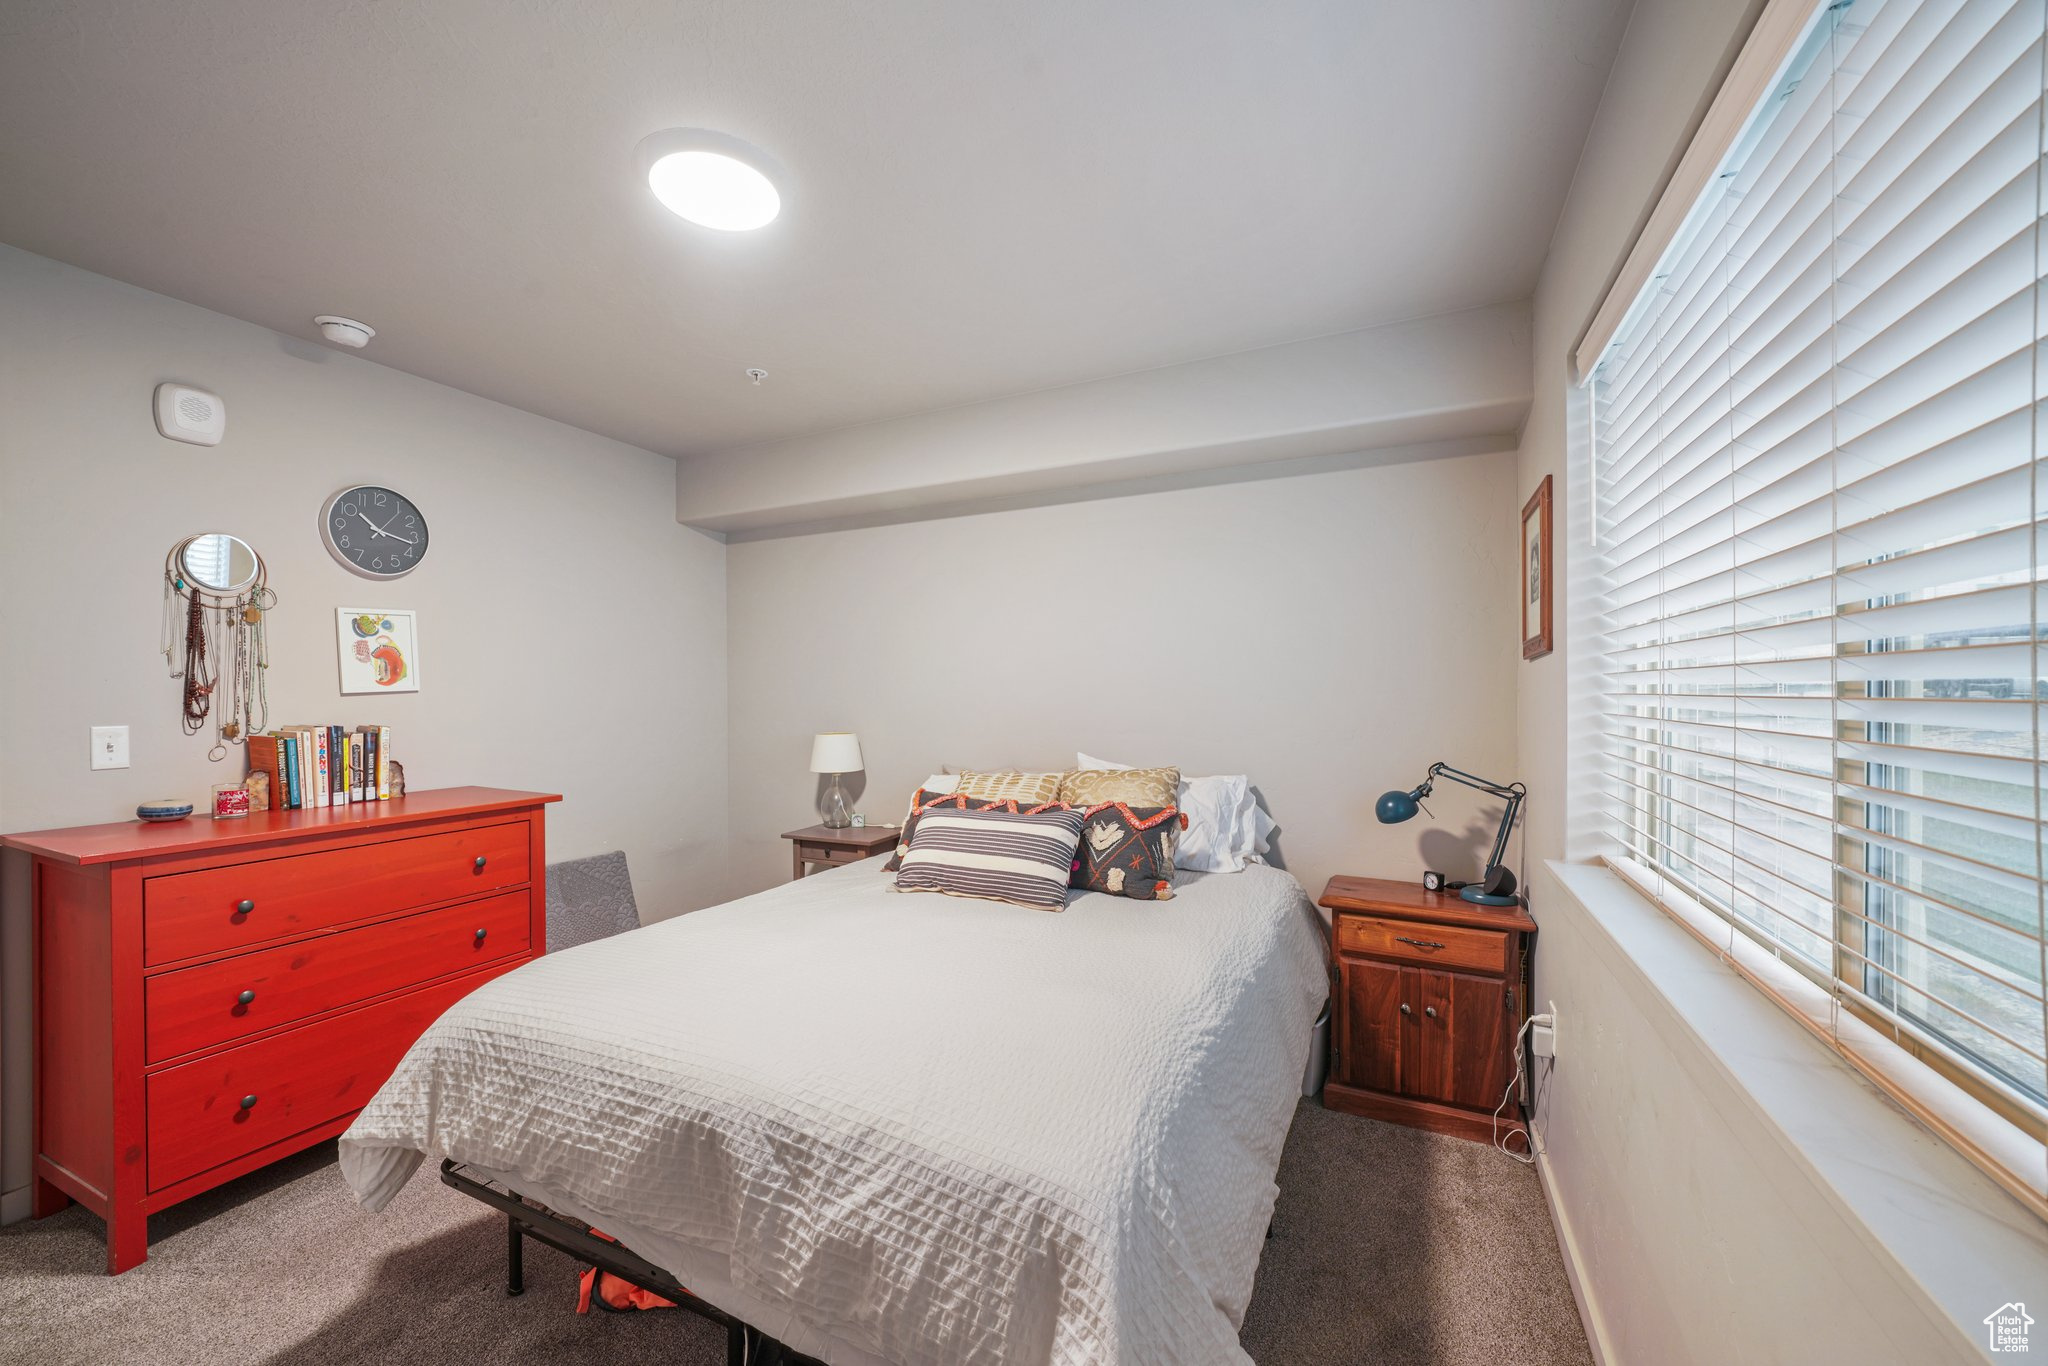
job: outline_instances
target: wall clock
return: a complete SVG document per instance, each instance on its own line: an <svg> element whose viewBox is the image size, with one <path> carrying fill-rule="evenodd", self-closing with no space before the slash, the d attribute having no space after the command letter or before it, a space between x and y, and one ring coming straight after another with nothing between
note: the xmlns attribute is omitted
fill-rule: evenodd
<svg viewBox="0 0 2048 1366"><path fill-rule="evenodd" d="M346 488L330 498L322 517L322 540L332 556L346 569L371 580L393 580L417 568L426 555L430 539L425 517L410 499L386 487L368 485Z"/></svg>

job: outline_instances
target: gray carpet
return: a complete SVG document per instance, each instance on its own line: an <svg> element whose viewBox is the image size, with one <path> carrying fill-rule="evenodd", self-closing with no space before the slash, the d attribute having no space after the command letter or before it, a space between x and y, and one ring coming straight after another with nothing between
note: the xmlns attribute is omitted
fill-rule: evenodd
<svg viewBox="0 0 2048 1366"><path fill-rule="evenodd" d="M502 1296L503 1226L498 1217L423 1171L382 1216L360 1212L343 1186L328 1143L153 1218L150 1261L119 1278L104 1277L101 1224L76 1206L43 1222L0 1228L0 1360L51 1366L179 1362L209 1366L570 1362L720 1366L723 1332L680 1313L574 1314L574 1264L549 1248L529 1243L525 1297ZM1589 1363L1590 1359L1534 1173L1477 1144L1328 1112L1311 1100L1299 1108L1283 1159L1274 1235L1267 1244L1241 1341L1260 1366L1449 1362Z"/></svg>

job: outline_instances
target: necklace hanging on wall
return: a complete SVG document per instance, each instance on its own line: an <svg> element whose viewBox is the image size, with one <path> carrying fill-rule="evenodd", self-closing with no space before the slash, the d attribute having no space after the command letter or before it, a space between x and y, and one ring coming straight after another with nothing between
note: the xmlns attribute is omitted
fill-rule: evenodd
<svg viewBox="0 0 2048 1366"><path fill-rule="evenodd" d="M164 619L160 643L171 677L182 680L182 726L188 735L202 734L211 720L216 739L207 756L217 762L225 758L229 748L268 727L266 613L277 604L276 594L267 586L265 561L246 542L225 533L206 533L181 540L166 556L164 575Z"/></svg>

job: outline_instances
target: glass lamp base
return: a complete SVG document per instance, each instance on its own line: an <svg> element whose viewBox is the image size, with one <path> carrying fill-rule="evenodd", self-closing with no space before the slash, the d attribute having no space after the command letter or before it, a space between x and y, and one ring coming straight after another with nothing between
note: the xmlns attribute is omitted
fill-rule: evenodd
<svg viewBox="0 0 2048 1366"><path fill-rule="evenodd" d="M845 793L840 783L840 775L834 774L823 799L824 827L831 829L845 829L851 826L851 809Z"/></svg>

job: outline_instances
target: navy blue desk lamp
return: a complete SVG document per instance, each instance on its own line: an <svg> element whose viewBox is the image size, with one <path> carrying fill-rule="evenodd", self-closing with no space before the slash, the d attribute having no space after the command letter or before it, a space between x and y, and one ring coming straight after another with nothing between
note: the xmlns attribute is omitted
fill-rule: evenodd
<svg viewBox="0 0 2048 1366"><path fill-rule="evenodd" d="M1521 783L1497 784L1439 763L1432 764L1423 783L1411 791L1389 790L1375 803L1378 821L1389 824L1399 823L1415 817L1424 799L1431 795L1434 781L1441 776L1506 800L1505 812L1480 882L1464 884L1459 891L1460 897L1470 903L1493 906L1518 905L1516 875L1503 864L1508 841L1527 788Z"/></svg>

